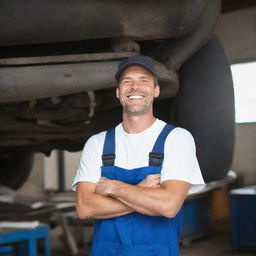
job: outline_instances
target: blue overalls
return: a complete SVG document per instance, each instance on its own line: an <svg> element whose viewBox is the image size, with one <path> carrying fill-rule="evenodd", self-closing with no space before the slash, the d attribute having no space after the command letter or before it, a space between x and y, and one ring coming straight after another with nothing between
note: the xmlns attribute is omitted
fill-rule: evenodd
<svg viewBox="0 0 256 256"><path fill-rule="evenodd" d="M162 216L149 216L137 212L110 219L98 220L96 222L92 248L89 256L175 256L179 255L179 235L181 220L181 210L175 217L170 219ZM107 178L121 181L133 185L137 184L146 178L149 174L157 174L161 172L164 153L164 145L166 137L175 126L166 125L159 135L152 150L149 154L149 166L128 170L114 165L115 157L115 128L107 131L105 139L102 158L103 162L102 171L102 176Z"/></svg>

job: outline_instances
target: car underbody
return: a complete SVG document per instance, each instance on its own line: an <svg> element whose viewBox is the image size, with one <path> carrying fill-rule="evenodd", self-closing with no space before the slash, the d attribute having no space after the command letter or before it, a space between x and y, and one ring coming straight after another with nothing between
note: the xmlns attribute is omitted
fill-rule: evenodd
<svg viewBox="0 0 256 256"><path fill-rule="evenodd" d="M120 60L136 54L140 54L154 58L161 88L161 94L155 103L156 116L166 121L189 129L193 132L195 126L200 138L195 138L203 158L208 151L203 133L183 112L189 113L198 102L193 102L193 94L188 97L182 88L186 88L182 73L192 68L186 68L186 62L192 58L205 45L212 45L208 52L214 51L217 44L211 37L220 11L221 0L198 0L194 2L184 0L160 1L138 1L120 2L112 0L107 4L101 1L47 1L39 2L31 1L3 1L0 11L0 24L9 24L0 28L0 146L2 169L0 173L1 183L11 185L5 174L7 170L11 173L19 171L17 167L20 163L10 165L10 161L14 161L21 153L24 161L26 153L30 159L33 152L43 152L48 156L53 149L76 151L81 150L85 142L91 135L110 128L121 121L121 107L115 96L115 86L114 74ZM233 149L234 122L233 97L232 89L228 90L230 100L222 99L226 104L228 125L224 130L229 132L228 146L216 174L209 174L214 166L209 167L210 163L202 164L204 176L209 181L224 177L230 167ZM217 119L224 110L218 109L213 115ZM225 79L221 83L228 84L233 83ZM213 162L216 157L205 157ZM225 55L217 46L220 56ZM215 133L210 129L207 135ZM28 159L28 170L31 163ZM204 59L212 59L205 55ZM227 76L231 77L229 69ZM209 44L212 39L215 43ZM205 105L199 109L205 109ZM218 147L212 147L215 151Z"/></svg>

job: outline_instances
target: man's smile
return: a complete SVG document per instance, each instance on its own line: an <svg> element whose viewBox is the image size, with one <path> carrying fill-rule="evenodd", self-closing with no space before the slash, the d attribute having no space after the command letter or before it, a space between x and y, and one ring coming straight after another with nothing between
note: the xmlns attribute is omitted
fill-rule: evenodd
<svg viewBox="0 0 256 256"><path fill-rule="evenodd" d="M128 97L128 99L142 99L145 97L141 95L130 95L126 97Z"/></svg>
<svg viewBox="0 0 256 256"><path fill-rule="evenodd" d="M120 78L118 86L116 89L116 96L120 101L123 107L123 112L130 116L137 115L145 115L151 112L153 104L154 98L159 95L159 86L154 84L154 79L149 71L142 67L138 65L138 66L135 65L127 68L122 74Z"/></svg>

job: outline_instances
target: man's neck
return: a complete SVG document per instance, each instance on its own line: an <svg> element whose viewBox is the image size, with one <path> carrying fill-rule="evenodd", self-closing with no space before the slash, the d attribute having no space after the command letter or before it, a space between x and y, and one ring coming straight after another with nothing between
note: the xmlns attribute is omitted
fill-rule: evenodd
<svg viewBox="0 0 256 256"><path fill-rule="evenodd" d="M155 122L156 118L154 117L152 113L148 113L144 115L130 115L126 113L123 113L123 120L122 124L124 129L127 133L129 133L133 134L142 132L150 127Z"/></svg>

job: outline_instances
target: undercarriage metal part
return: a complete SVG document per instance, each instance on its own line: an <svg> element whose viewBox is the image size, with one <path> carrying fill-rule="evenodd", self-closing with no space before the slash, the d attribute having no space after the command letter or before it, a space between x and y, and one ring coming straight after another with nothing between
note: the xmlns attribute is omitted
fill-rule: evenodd
<svg viewBox="0 0 256 256"><path fill-rule="evenodd" d="M182 0L169 0L127 1L121 1L111 0L107 2L102 0L86 1L66 1L58 0L52 1L48 0L44 1L22 0L6 1L1 1L0 16L0 46L12 45L39 44L54 42L75 41L102 38L108 38L129 37L138 40L143 40L158 39L170 37L180 37L189 33L199 22L208 2L213 0L196 0L192 1Z"/></svg>
<svg viewBox="0 0 256 256"><path fill-rule="evenodd" d="M72 63L72 58L65 56L60 64L49 64L33 63L33 65L25 65L25 59L22 62L17 58L17 66L13 60L11 65L0 68L0 103L16 102L21 101L29 101L37 99L49 98L89 91L94 91L102 89L112 88L116 86L116 82L113 75L116 72L120 59L107 61L84 61ZM170 71L161 63L155 62L156 69L159 75L159 80L165 91L165 96L172 96L176 94L178 90L178 77L176 73ZM27 63L32 63L31 58L26 58ZM53 57L48 57L52 61ZM68 59L64 64L65 58ZM89 54L86 55L87 59ZM6 59L5 63L8 63ZM81 55L79 57L81 60Z"/></svg>

